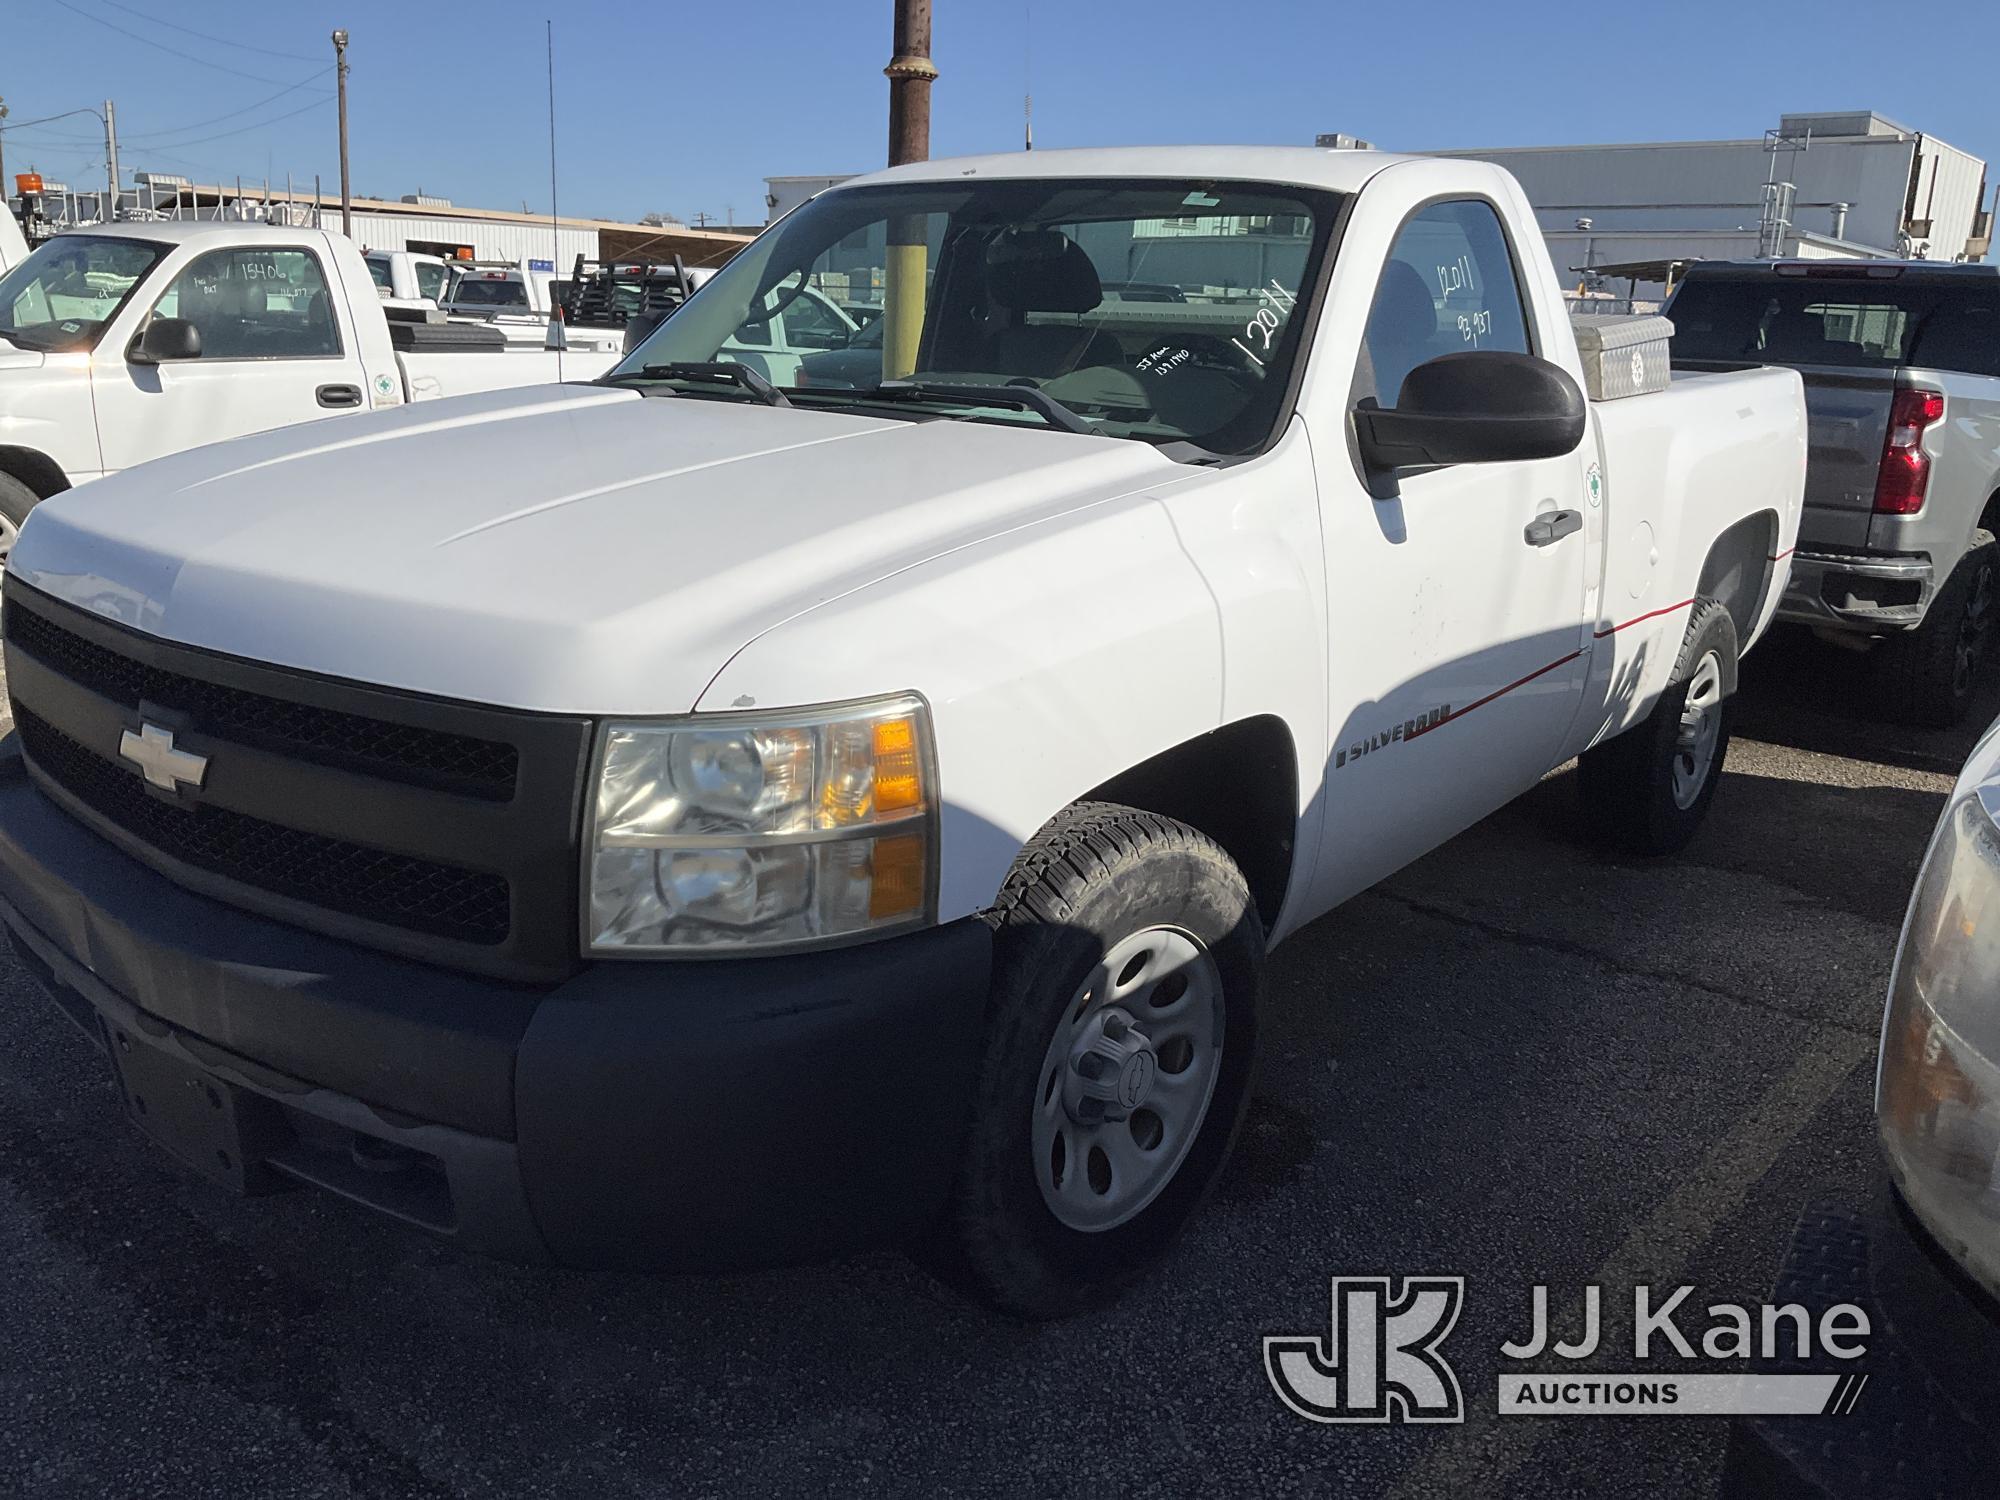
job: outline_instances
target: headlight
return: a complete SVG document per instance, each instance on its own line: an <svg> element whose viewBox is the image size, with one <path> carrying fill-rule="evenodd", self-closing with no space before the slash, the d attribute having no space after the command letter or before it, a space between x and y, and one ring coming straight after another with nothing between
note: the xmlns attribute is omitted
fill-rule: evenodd
<svg viewBox="0 0 2000 1500"><path fill-rule="evenodd" d="M598 953L694 952L813 944L915 926L930 917L935 867L934 771L928 710L913 694L855 704L759 715L713 714L672 721L609 722L600 729L589 859L586 947Z"/></svg>
<svg viewBox="0 0 2000 1500"><path fill-rule="evenodd" d="M1876 1100L1878 1125L1893 1175L1912 1209L1950 1253L1987 1286L2000 1292L2000 833L1979 792L1950 805L1936 832L1907 917L1885 1020Z"/></svg>

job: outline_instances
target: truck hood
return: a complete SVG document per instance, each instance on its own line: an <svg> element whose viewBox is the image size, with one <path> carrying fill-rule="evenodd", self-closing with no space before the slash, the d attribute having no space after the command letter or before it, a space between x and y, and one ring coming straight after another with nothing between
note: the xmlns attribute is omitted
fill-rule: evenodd
<svg viewBox="0 0 2000 1500"><path fill-rule="evenodd" d="M46 354L41 351L24 349L0 339L0 372L19 370L39 370L46 364Z"/></svg>
<svg viewBox="0 0 2000 1500"><path fill-rule="evenodd" d="M256 435L176 455L61 495L36 507L7 564L19 580L107 618L183 644L360 681L495 705L587 714L685 713L734 651L783 620L946 550L1189 473L1141 442L946 420L913 422L578 386L550 386L475 396Z"/></svg>

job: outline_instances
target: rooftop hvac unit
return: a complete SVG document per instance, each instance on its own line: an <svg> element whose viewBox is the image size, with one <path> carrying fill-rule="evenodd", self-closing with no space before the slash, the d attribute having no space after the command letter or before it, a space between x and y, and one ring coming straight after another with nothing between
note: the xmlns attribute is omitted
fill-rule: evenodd
<svg viewBox="0 0 2000 1500"><path fill-rule="evenodd" d="M418 193L401 194L400 202L407 205L444 208L452 206L452 201L447 197Z"/></svg>

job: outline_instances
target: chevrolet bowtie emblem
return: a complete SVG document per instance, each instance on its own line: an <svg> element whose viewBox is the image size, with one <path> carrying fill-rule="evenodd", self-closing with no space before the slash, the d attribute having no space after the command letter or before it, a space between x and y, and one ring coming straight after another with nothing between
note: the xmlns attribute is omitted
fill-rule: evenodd
<svg viewBox="0 0 2000 1500"><path fill-rule="evenodd" d="M208 762L207 757L176 748L172 731L145 722L138 733L127 730L122 733L118 755L139 767L148 784L172 793L184 786L198 788L202 783Z"/></svg>

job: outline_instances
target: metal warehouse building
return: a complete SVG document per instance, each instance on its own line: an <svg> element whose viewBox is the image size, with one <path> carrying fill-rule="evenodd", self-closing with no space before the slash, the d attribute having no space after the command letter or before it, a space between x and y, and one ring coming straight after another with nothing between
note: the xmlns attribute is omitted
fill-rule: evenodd
<svg viewBox="0 0 2000 1500"><path fill-rule="evenodd" d="M1586 267L1654 265L1699 258L1881 258L1911 256L1943 261L1982 260L1990 248L1992 215L1986 203L1985 162L1938 139L1871 112L1787 114L1761 139L1455 150L1435 154L1483 159L1504 166L1520 180L1537 212L1561 279L1576 286Z"/></svg>
<svg viewBox="0 0 2000 1500"><path fill-rule="evenodd" d="M719 265L749 241L747 235L675 225L653 226L585 218L561 217L459 206L444 198L411 193L396 201L357 197L352 199L353 238L364 249L412 249L454 257L543 263L537 269L567 270L579 254L591 259L618 257L669 259L678 252L690 267ZM258 186L200 185L179 177L140 171L134 175L135 186L119 194L122 218L232 218L341 227L339 198ZM63 191L50 194L47 206L57 228L96 222L103 193Z"/></svg>

